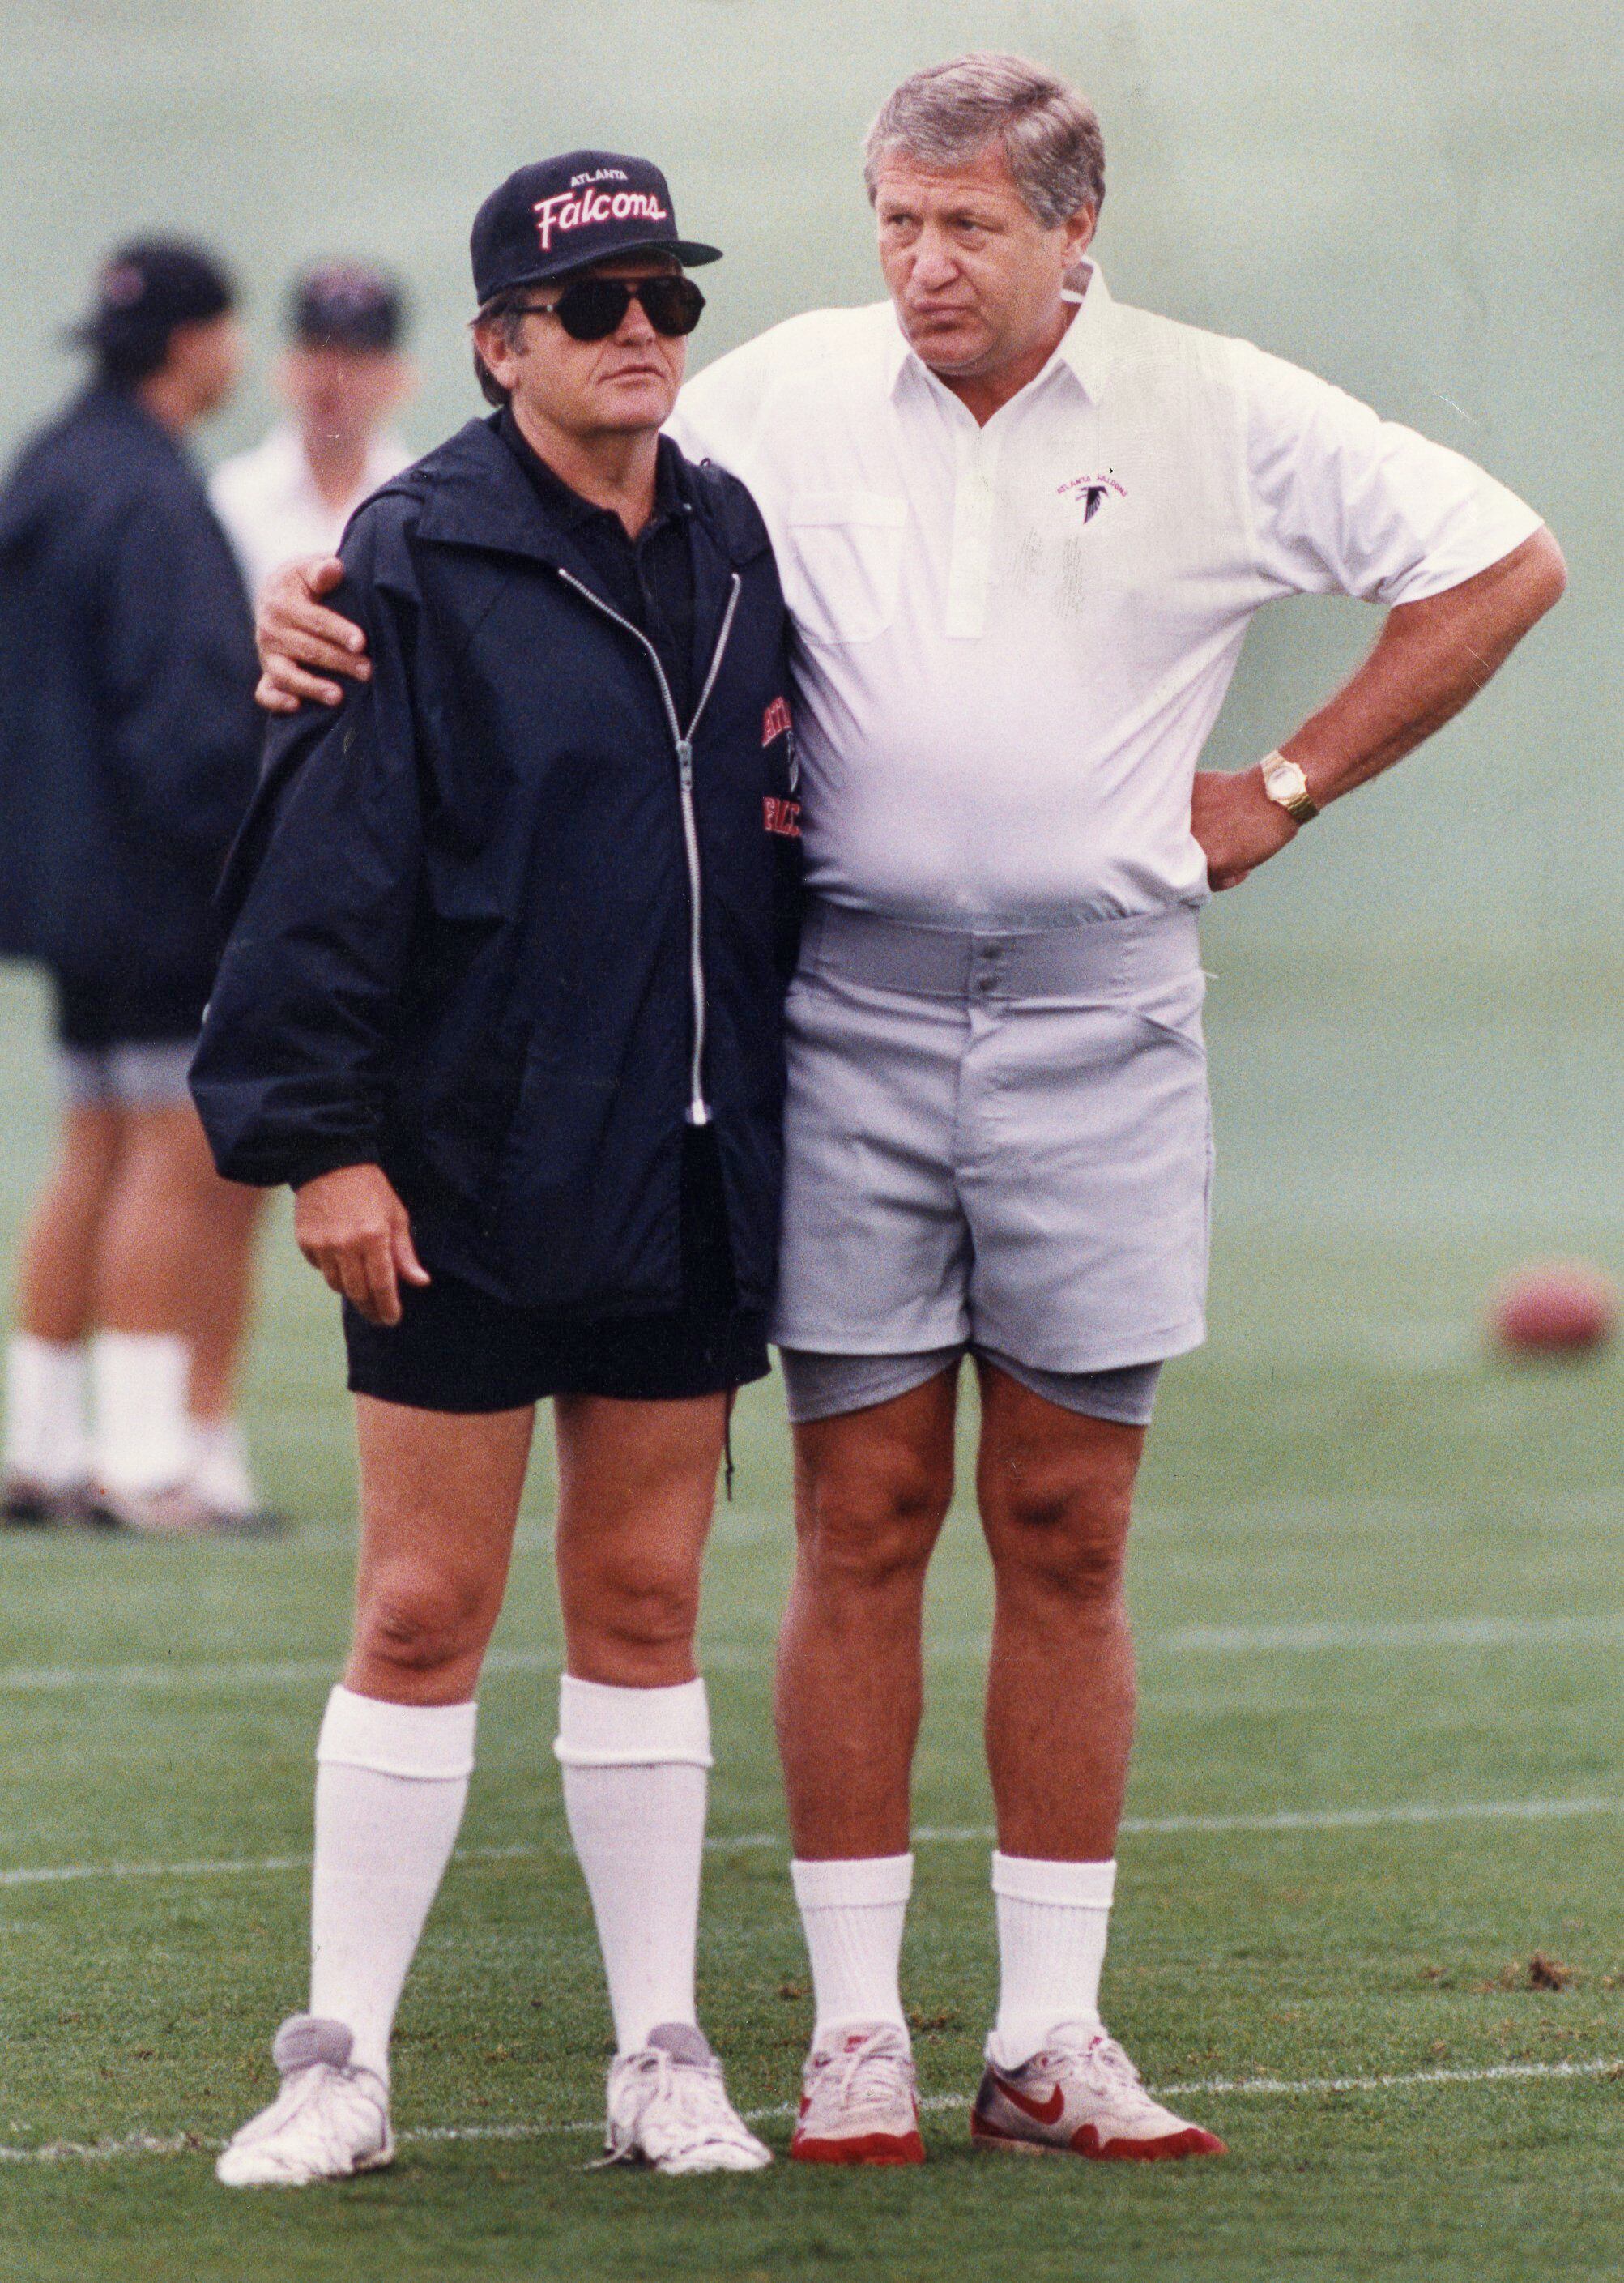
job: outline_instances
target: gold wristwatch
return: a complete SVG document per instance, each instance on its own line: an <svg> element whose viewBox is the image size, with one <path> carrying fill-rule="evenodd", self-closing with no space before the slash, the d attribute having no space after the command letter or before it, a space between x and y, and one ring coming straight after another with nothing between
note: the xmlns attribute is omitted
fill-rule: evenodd
<svg viewBox="0 0 1624 2283"><path fill-rule="evenodd" d="M1300 826L1321 814L1309 790L1304 773L1298 764L1283 757L1278 750L1266 757L1261 765L1263 786L1268 798L1281 808Z"/></svg>

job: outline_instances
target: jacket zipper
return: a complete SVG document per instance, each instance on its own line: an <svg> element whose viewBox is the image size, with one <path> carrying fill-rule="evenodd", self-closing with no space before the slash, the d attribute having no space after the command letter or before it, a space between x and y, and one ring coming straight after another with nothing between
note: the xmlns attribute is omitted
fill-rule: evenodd
<svg viewBox="0 0 1624 2283"><path fill-rule="evenodd" d="M560 566L559 577L603 615L638 641L653 666L678 761L680 795L689 890L689 962L694 1023L688 1122L697 1126L711 1123L711 1112L703 1094L703 1060L707 1024L706 991L703 955L702 876L693 788L693 741L719 674L742 589L741 573L731 573L729 595L710 666L686 734L682 730L668 681L655 645L646 635L569 571Z"/></svg>

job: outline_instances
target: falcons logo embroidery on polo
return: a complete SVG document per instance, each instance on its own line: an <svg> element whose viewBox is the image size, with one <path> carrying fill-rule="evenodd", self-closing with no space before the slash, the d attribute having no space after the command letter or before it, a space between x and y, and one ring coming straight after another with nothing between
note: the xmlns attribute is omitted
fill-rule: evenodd
<svg viewBox="0 0 1624 2283"><path fill-rule="evenodd" d="M1080 502L1083 507L1083 522L1091 522L1109 497L1126 497L1125 488L1108 470L1102 475L1079 476L1068 480L1058 487L1061 496Z"/></svg>

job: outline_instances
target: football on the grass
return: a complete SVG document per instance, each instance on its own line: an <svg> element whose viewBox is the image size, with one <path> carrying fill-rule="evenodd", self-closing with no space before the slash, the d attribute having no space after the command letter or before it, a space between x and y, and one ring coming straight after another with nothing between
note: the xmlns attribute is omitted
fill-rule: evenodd
<svg viewBox="0 0 1624 2283"><path fill-rule="evenodd" d="M1490 1317L1495 1335L1503 1348L1518 1354L1561 1356L1589 1353L1608 1344L1616 1330L1620 1306L1617 1287L1605 1273L1584 1263L1550 1263L1526 1267L1509 1279L1497 1294Z"/></svg>

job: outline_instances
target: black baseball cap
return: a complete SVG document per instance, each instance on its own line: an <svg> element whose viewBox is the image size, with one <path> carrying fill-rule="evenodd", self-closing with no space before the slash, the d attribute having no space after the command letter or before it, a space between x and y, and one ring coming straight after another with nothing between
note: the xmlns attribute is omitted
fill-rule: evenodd
<svg viewBox="0 0 1624 2283"><path fill-rule="evenodd" d="M669 189L664 174L647 159L584 148L519 168L484 201L473 222L470 248L476 294L482 307L501 292L630 253L666 253L688 268L720 260L720 249L679 237Z"/></svg>
<svg viewBox="0 0 1624 2283"><path fill-rule="evenodd" d="M289 301L290 331L302 347L380 352L392 350L399 343L404 326L405 301L400 285L385 272L360 261L335 261L317 265L296 279Z"/></svg>
<svg viewBox="0 0 1624 2283"><path fill-rule="evenodd" d="M216 258L198 245L178 240L153 238L130 242L116 250L105 263L97 281L95 306L74 333L80 343L113 355L161 349L176 326L211 320L233 308L237 296L229 274Z"/></svg>

